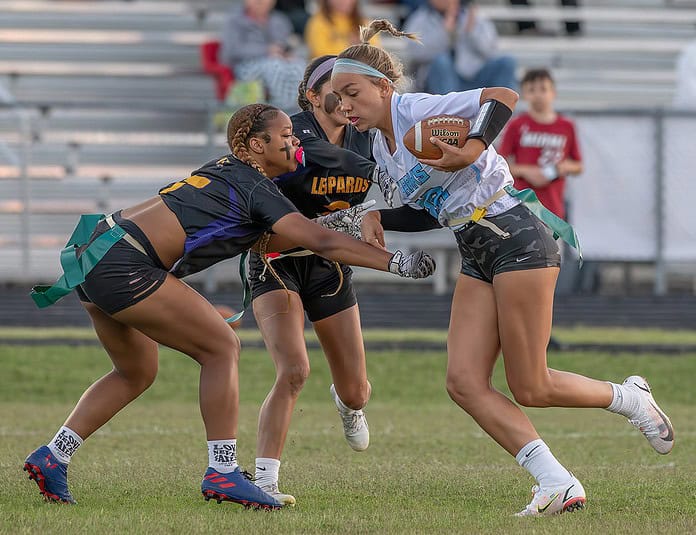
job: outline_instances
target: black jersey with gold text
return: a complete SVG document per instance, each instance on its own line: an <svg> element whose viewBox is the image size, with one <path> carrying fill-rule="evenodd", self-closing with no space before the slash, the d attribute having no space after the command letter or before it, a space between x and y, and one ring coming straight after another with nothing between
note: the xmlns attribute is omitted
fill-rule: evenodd
<svg viewBox="0 0 696 535"><path fill-rule="evenodd" d="M209 162L194 172L186 179L170 184L159 191L159 195L168 207L177 217L186 234L184 254L171 271L174 276L181 277L200 271L222 260L233 257L249 249L265 231L270 230L273 224L284 216L297 210L288 199L284 197L273 182L248 165L229 155L220 159Z"/></svg>
<svg viewBox="0 0 696 535"><path fill-rule="evenodd" d="M299 165L295 172L282 175L274 180L284 195L289 198L302 214L309 218L352 206L363 202L371 185L371 177L375 164L372 160L370 132L361 133L350 125L346 127L342 147L330 143L325 133L311 112L305 111L291 116L295 136L299 138L305 154L305 165Z"/></svg>

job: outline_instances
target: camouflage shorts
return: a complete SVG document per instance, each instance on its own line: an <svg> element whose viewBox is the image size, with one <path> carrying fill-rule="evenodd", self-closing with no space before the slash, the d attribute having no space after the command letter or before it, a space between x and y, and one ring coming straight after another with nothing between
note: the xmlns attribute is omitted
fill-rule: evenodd
<svg viewBox="0 0 696 535"><path fill-rule="evenodd" d="M512 271L553 267L559 267L561 262L559 248L553 236L553 232L521 203L502 214L486 218L511 235L504 239L489 228L471 222L455 234L462 260L461 273L490 283L496 274Z"/></svg>

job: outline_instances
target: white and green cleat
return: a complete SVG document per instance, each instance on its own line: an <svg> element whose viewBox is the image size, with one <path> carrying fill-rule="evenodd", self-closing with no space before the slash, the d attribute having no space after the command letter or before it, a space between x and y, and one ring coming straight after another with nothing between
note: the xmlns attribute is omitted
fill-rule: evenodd
<svg viewBox="0 0 696 535"><path fill-rule="evenodd" d="M580 510L585 507L586 499L586 494L584 488L577 478L573 477L567 484L559 487L547 489L542 488L537 485L532 488L533 496L532 501L521 511L515 514L515 516L542 516L558 514Z"/></svg>

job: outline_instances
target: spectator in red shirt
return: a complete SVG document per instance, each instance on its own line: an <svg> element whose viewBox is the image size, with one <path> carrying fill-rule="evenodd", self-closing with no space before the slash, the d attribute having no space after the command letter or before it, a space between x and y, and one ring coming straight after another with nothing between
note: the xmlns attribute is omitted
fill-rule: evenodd
<svg viewBox="0 0 696 535"><path fill-rule="evenodd" d="M554 108L554 102L556 95L555 84L548 69L534 69L526 72L521 82L521 96L528 104L528 111L511 120L504 133L498 151L508 162L517 189L533 188L542 204L561 218L565 218L564 192L565 188L565 177L582 173L581 155L574 124L571 120L557 113Z"/></svg>

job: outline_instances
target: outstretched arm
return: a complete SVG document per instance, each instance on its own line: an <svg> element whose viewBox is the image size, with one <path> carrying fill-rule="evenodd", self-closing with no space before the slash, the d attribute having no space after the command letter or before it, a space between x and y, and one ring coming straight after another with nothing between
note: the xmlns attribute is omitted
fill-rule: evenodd
<svg viewBox="0 0 696 535"><path fill-rule="evenodd" d="M279 237L287 239L295 246L301 246L325 258L352 265L366 267L382 271L388 271L406 277L421 278L429 276L434 272L435 264L429 255L420 251L409 255L405 255L399 251L393 254L384 250L372 246L343 234L326 229L297 213L290 213L277 221L272 228ZM270 243L271 247L277 250L272 238Z"/></svg>

